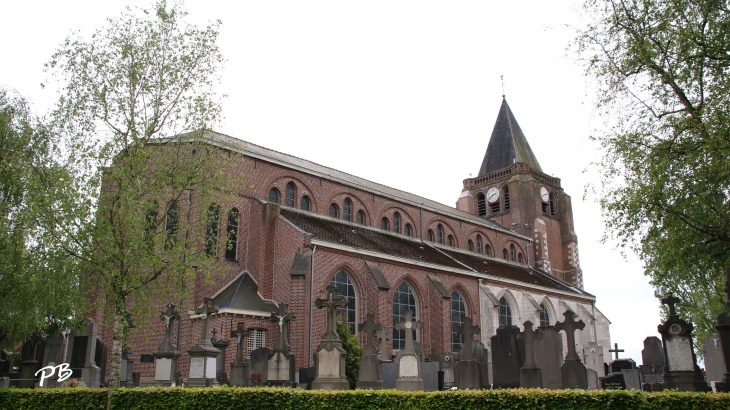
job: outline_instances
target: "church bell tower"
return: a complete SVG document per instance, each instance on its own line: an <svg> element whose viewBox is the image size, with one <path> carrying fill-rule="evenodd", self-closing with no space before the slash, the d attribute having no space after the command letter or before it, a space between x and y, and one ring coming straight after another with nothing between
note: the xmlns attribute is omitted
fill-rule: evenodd
<svg viewBox="0 0 730 410"><path fill-rule="evenodd" d="M571 198L561 188L560 179L548 175L543 172L508 104L504 97L478 175L463 181L463 189L456 205L458 209L498 223L509 229L532 238L531 248L527 252L529 265L567 282L578 288L583 289L582 272L580 268L576 235L574 231ZM495 248L495 257L502 257L502 250Z"/></svg>

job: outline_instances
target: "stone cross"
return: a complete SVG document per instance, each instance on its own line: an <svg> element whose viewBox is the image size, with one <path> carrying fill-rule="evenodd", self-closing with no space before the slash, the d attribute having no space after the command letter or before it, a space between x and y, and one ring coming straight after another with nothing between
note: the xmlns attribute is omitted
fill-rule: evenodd
<svg viewBox="0 0 730 410"><path fill-rule="evenodd" d="M336 307L346 307L348 303L345 297L336 295L336 287L331 284L326 287L326 299L315 299L315 306L320 309L326 306L326 332L323 338L330 339L339 339L336 329L337 321L337 316Z"/></svg>
<svg viewBox="0 0 730 410"><path fill-rule="evenodd" d="M160 313L160 319L165 322L166 329L164 339L162 343L158 349L161 352L171 352L175 350L171 342L172 330L172 321L180 319L178 311L175 310L175 305L168 303L166 306L166 311Z"/></svg>
<svg viewBox="0 0 730 410"><path fill-rule="evenodd" d="M534 355L534 341L542 340L543 335L541 329L533 330L533 323L529 320L523 323L524 331L520 333L516 336L517 340L523 340L525 344L525 364L521 367L528 368L533 368L537 367Z"/></svg>
<svg viewBox="0 0 730 410"><path fill-rule="evenodd" d="M566 360L581 360L577 354L575 346L575 337L574 332L577 330L581 330L585 327L585 323L581 320L575 321L575 314L569 310L564 313L565 321L556 323L555 327L556 331L565 331L567 338L567 344L568 352L566 356Z"/></svg>
<svg viewBox="0 0 730 410"><path fill-rule="evenodd" d="M278 322L279 330L277 343L274 350L282 352L289 351L290 349L288 340L289 334L289 327L290 321L295 320L296 316L294 312L288 312L288 304L281 302L283 303L279 303L279 309L278 313L272 313L269 319L273 322Z"/></svg>
<svg viewBox="0 0 730 410"><path fill-rule="evenodd" d="M198 344L203 345L210 345L210 342L207 337L209 333L209 325L210 315L213 314L218 313L219 309L218 307L212 304L212 299L206 297L203 301L203 305L200 307L195 309L196 314L202 315L202 322L201 337Z"/></svg>
<svg viewBox="0 0 730 410"><path fill-rule="evenodd" d="M422 321L413 321L413 313L409 308L405 313L405 322L400 322L395 324L396 329L401 330L405 330L405 346L403 350L403 354L415 354L415 352L413 340L412 329L420 329L422 326Z"/></svg>
<svg viewBox="0 0 730 410"><path fill-rule="evenodd" d="M375 333L383 329L383 325L380 323L374 320L374 315L369 313L366 316L366 321L362 324L358 324L358 331L365 332L366 338L366 345L364 349L363 353L368 354L376 354L378 350L377 349L374 344L374 337Z"/></svg>
<svg viewBox="0 0 730 410"><path fill-rule="evenodd" d="M472 318L468 317L464 317L462 326L456 326L455 331L463 336L463 343L462 348L460 352L460 360L466 360L473 359L473 339L472 335L476 334L480 334L481 331L479 326L472 326Z"/></svg>
<svg viewBox="0 0 730 410"><path fill-rule="evenodd" d="M231 330L230 336L233 338L237 338L237 356L236 363L243 362L243 347L242 349L244 337L250 337L252 333L252 330L245 330L245 322L238 322L236 330Z"/></svg>
<svg viewBox="0 0 730 410"><path fill-rule="evenodd" d="M672 293L669 293L667 297L662 299L661 298L661 303L666 305L669 307L670 311L670 317L678 317L677 313L676 312L675 304L676 304L681 301L679 298L674 297Z"/></svg>
<svg viewBox="0 0 730 410"><path fill-rule="evenodd" d="M614 349L609 349L610 354L611 353L615 353L615 358L616 360L619 359L619 352L623 352L626 350L622 349L618 349L617 343L615 343L615 345Z"/></svg>
<svg viewBox="0 0 730 410"><path fill-rule="evenodd" d="M390 340L390 335L383 329L380 330L376 331L376 337L378 340L379 346L378 353L380 360L387 360L387 353L386 349L387 345L387 340Z"/></svg>

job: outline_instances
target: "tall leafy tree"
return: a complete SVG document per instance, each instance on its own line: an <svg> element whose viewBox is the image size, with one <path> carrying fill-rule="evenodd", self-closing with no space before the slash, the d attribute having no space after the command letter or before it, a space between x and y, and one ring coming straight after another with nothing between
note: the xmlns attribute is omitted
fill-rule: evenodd
<svg viewBox="0 0 730 410"><path fill-rule="evenodd" d="M227 156L204 139L205 129L218 122L221 112L220 100L212 90L224 60L216 44L220 20L203 28L181 23L186 14L177 3L171 7L163 0L144 10L127 9L88 39L76 34L65 40L46 66L64 85L54 114L55 124L68 142L67 151L83 197L91 199L78 211L77 220L85 223L87 230L76 238L89 250L81 256L87 267L81 287L89 297L97 314L106 317L113 328L113 341L111 351L110 386L118 387L122 348L130 324L126 317L144 318L156 311L155 301L165 298L175 301L188 295L187 289L203 274L210 275L215 265L212 258L206 256L204 243L190 242L191 232L205 232L208 204L214 201L224 201L228 186L236 183L222 173Z"/></svg>
<svg viewBox="0 0 730 410"><path fill-rule="evenodd" d="M672 292L683 300L678 309L695 324L701 342L714 331L714 317L723 310L722 290L730 264L730 75L730 13L727 2L711 0L587 0L585 11L590 23L577 37L576 50L586 63L587 73L596 79L599 112L607 119L607 131L595 137L606 151L600 165L602 175L601 204L607 224L607 234L617 237L623 246L631 247L641 258L658 296Z"/></svg>

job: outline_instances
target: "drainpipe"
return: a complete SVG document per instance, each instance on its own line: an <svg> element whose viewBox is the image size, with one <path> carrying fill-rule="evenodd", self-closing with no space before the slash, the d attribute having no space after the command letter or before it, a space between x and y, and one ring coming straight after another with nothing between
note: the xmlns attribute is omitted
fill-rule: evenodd
<svg viewBox="0 0 730 410"><path fill-rule="evenodd" d="M530 245L532 245L532 241L529 241L527 245L526 246L526 261L529 268L530 264L530 260L529 256L530 252L529 251Z"/></svg>
<svg viewBox="0 0 730 410"><path fill-rule="evenodd" d="M419 226L420 235L420 239L422 243L423 241L423 230L422 211L422 207L423 203L421 202L419 206L419 222L420 228Z"/></svg>
<svg viewBox="0 0 730 410"><path fill-rule="evenodd" d="M593 322L594 336L594 342L598 343L597 342L597 329L596 324L597 320L595 312L595 300L593 300L592 303L592 314L594 318Z"/></svg>
<svg viewBox="0 0 730 410"><path fill-rule="evenodd" d="M317 245L314 245L312 251L310 265L311 263L310 286L309 321L309 326L308 363L308 367L312 367L312 341L313 327L312 323L313 319L313 311L312 307L313 303L313 291L314 263L314 257Z"/></svg>

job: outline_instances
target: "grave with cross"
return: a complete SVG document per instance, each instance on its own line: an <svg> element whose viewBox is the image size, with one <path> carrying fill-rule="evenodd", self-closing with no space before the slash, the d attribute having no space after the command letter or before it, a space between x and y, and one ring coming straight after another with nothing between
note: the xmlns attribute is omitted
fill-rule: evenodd
<svg viewBox="0 0 730 410"><path fill-rule="evenodd" d="M157 385L168 386L173 385L177 369L177 361L181 354L177 349L177 347L171 343L172 337L173 324L175 320L181 320L175 305L168 303L165 311L160 312L160 319L165 322L165 334L162 342L159 346L157 352L154 353L155 361L155 381Z"/></svg>
<svg viewBox="0 0 730 410"><path fill-rule="evenodd" d="M624 370L628 370L637 369L636 363L633 359L627 358L619 358L619 353L624 352L624 349L619 349L616 342L613 349L609 349L609 353L613 353L616 358L609 363L609 367L610 373L620 373Z"/></svg>
<svg viewBox="0 0 730 410"><path fill-rule="evenodd" d="M213 328L211 341L212 345L220 351L220 354L217 359L217 365L216 378L219 384L230 384L228 378L227 372L225 370L225 364L226 352L227 348L230 344L230 340L223 340L223 323L221 320L220 327L220 331L218 332ZM216 334L220 333L221 337L220 339L216 338Z"/></svg>
<svg viewBox="0 0 730 410"><path fill-rule="evenodd" d="M422 328L422 322L413 319L413 312L409 309L404 313L405 321L394 324L397 330L405 330L405 344L398 364L399 368L398 374L399 376L396 382L396 388L400 390L411 391L420 391L424 390L424 384L421 376L420 365L420 361L415 352L412 330L416 330Z"/></svg>
<svg viewBox="0 0 730 410"><path fill-rule="evenodd" d="M481 368L482 364L474 357L473 339L473 335L479 335L481 332L480 327L472 324L472 318L468 317L464 317L461 326L456 326L454 330L462 336L463 343L459 355L459 360L456 365L455 370L455 380L456 386L460 389L481 389L482 385L482 372Z"/></svg>
<svg viewBox="0 0 730 410"><path fill-rule="evenodd" d="M383 327L383 329L376 331L376 337L378 341L378 357L381 362L390 361L387 353L387 341L391 339L391 335Z"/></svg>
<svg viewBox="0 0 730 410"><path fill-rule="evenodd" d="M520 369L520 387L525 388L542 388L542 373L535 360L534 346L534 342L542 340L542 329L533 330L533 324L530 320L523 322L524 330L517 335L517 340L524 342L525 356L525 360L523 365Z"/></svg>
<svg viewBox="0 0 730 410"><path fill-rule="evenodd" d="M249 371L249 365L248 361L244 360L243 347L245 338L250 337L252 332L250 329L245 329L245 322L238 322L236 328L231 330L230 335L231 338L236 341L236 359L231 365L231 369L230 386L247 387L249 384L249 379L248 375Z"/></svg>
<svg viewBox="0 0 730 410"><path fill-rule="evenodd" d="M281 386L294 387L295 383L295 358L290 349L289 340L289 336L290 322L296 319L295 313L288 310L288 304L281 302L279 306L278 312L273 312L270 317L271 321L278 324L278 335L277 342L267 361L267 367L266 384L272 386Z"/></svg>
<svg viewBox="0 0 730 410"><path fill-rule="evenodd" d="M337 323L337 307L343 307L347 306L347 301L345 297L336 295L336 286L329 284L326 289L325 299L315 299L315 306L319 309L325 309L326 315L326 329L325 333L322 337L320 344L314 355L315 363L315 378L312 384L312 389L339 390L346 390L350 387L346 377L345 366L346 351L342 347L340 339L336 329Z"/></svg>
<svg viewBox="0 0 730 410"><path fill-rule="evenodd" d="M213 314L217 314L219 310L217 306L213 305L211 298L204 298L202 306L196 308L194 312L201 320L201 336L197 343L187 351L191 359L187 386L194 387L206 387L207 384L217 384L216 374L217 372L217 358L221 352L213 345L208 337L210 320Z"/></svg>
<svg viewBox="0 0 730 410"><path fill-rule="evenodd" d="M360 361L360 369L357 384L357 388L366 389L380 389L384 388L384 382L382 378L382 373L381 364L378 355L378 350L374 344L374 340L377 333L383 330L383 325L376 321L373 314L367 313L366 320L363 324L358 324L358 331L365 333L366 340L366 344L363 350L363 355Z"/></svg>
<svg viewBox="0 0 730 410"><path fill-rule="evenodd" d="M575 331L584 329L585 323L581 320L576 321L574 312L567 310L564 314L564 318L563 322L558 322L555 326L555 330L565 332L567 339L567 347L568 351L563 365L561 369L563 388L576 388L587 389L587 378L586 369L576 351L575 335Z"/></svg>

